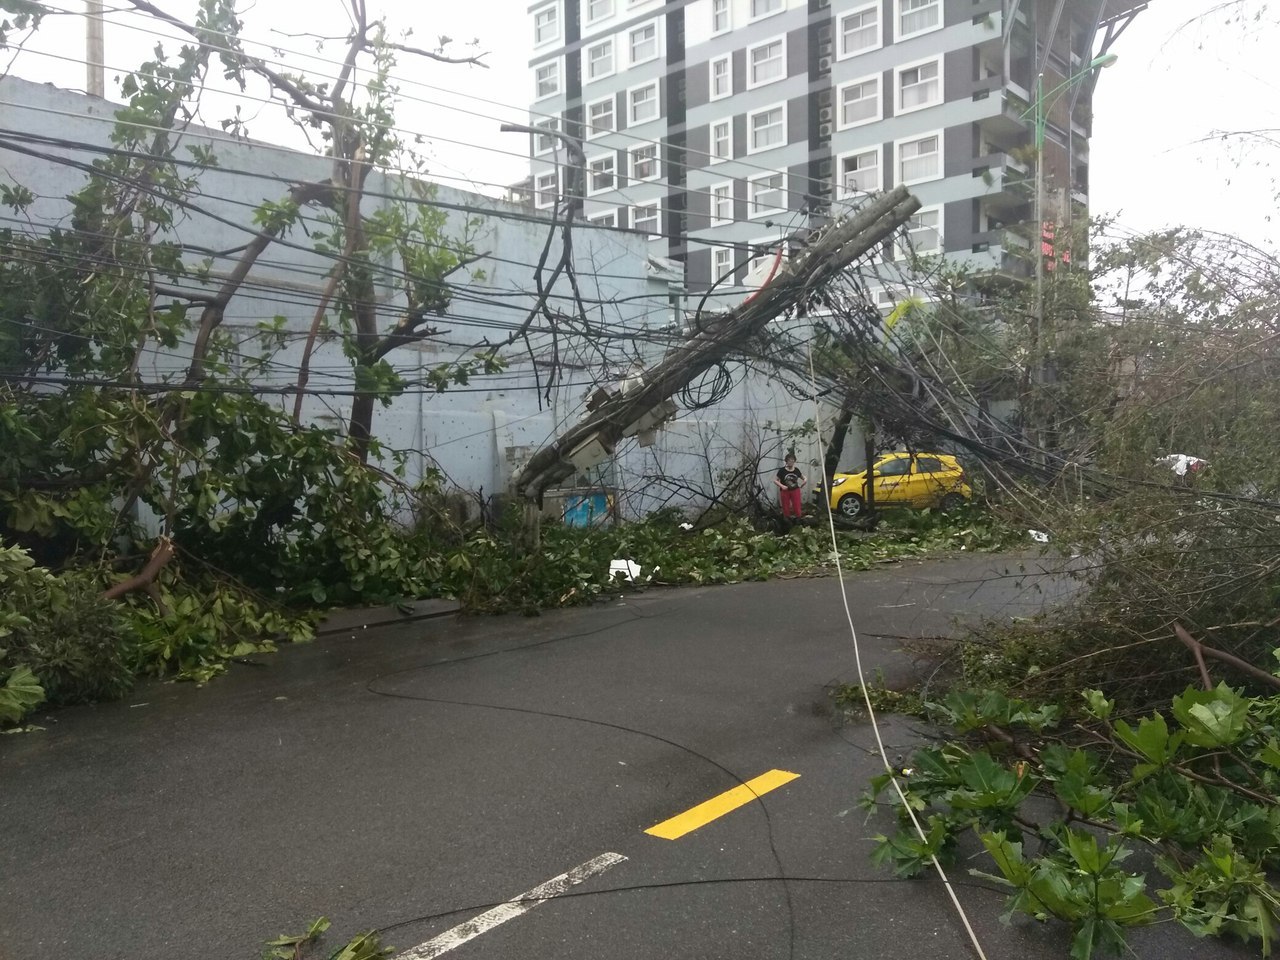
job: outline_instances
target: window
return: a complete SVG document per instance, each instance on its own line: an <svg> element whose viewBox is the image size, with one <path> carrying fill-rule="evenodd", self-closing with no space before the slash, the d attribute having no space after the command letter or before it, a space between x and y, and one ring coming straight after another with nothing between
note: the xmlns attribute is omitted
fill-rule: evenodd
<svg viewBox="0 0 1280 960"><path fill-rule="evenodd" d="M879 26L879 6L875 5L857 10L841 17L839 23L839 58L845 58L879 48L882 44Z"/></svg>
<svg viewBox="0 0 1280 960"><path fill-rule="evenodd" d="M782 79L786 76L785 51L785 38L778 38L747 49L748 76L748 87L753 88Z"/></svg>
<svg viewBox="0 0 1280 960"><path fill-rule="evenodd" d="M540 208L546 208L553 207L558 199L559 189L558 174L554 171L549 173L537 175L535 179L535 205Z"/></svg>
<svg viewBox="0 0 1280 960"><path fill-rule="evenodd" d="M880 153L879 148L841 157L839 161L840 191L842 196L875 192L881 188L879 157Z"/></svg>
<svg viewBox="0 0 1280 960"><path fill-rule="evenodd" d="M588 164L588 194L597 194L614 188L616 183L616 156L611 153L590 160Z"/></svg>
<svg viewBox="0 0 1280 960"><path fill-rule="evenodd" d="M587 48L587 80L592 81L611 76L614 72L614 48L613 41L611 38Z"/></svg>
<svg viewBox="0 0 1280 960"><path fill-rule="evenodd" d="M654 82L628 91L628 126L634 126L658 118L659 114L658 103L658 83Z"/></svg>
<svg viewBox="0 0 1280 960"><path fill-rule="evenodd" d="M718 247L713 250L713 282L718 282L733 273L733 249L728 247Z"/></svg>
<svg viewBox="0 0 1280 960"><path fill-rule="evenodd" d="M613 15L614 11L614 0L587 0L586 7L586 20L588 24L592 24L604 19Z"/></svg>
<svg viewBox="0 0 1280 960"><path fill-rule="evenodd" d="M716 163L732 159L732 121L727 119L712 124L710 128L710 153L709 162Z"/></svg>
<svg viewBox="0 0 1280 960"><path fill-rule="evenodd" d="M753 218L781 211L786 209L785 188L785 176L781 171L753 177L748 181L748 193L749 201L748 216Z"/></svg>
<svg viewBox="0 0 1280 960"><path fill-rule="evenodd" d="M731 56L725 56L710 61L710 89L709 100L715 100L731 95L732 87Z"/></svg>
<svg viewBox="0 0 1280 960"><path fill-rule="evenodd" d="M895 459L882 461L876 464L874 470L875 474L881 476L904 476L908 474L911 462L909 457L902 457Z"/></svg>
<svg viewBox="0 0 1280 960"><path fill-rule="evenodd" d="M940 59L898 69L898 113L904 113L941 103Z"/></svg>
<svg viewBox="0 0 1280 960"><path fill-rule="evenodd" d="M631 148L630 153L630 179L639 181L656 179L659 175L659 149L657 144L648 144Z"/></svg>
<svg viewBox="0 0 1280 960"><path fill-rule="evenodd" d="M718 226L731 222L733 218L733 203L732 182L713 185L710 191L710 217L712 226Z"/></svg>
<svg viewBox="0 0 1280 960"><path fill-rule="evenodd" d="M558 59L535 67L535 99L542 99L560 93L560 72Z"/></svg>
<svg viewBox="0 0 1280 960"><path fill-rule="evenodd" d="M629 34L630 63L634 65L656 59L659 55L657 22L654 21L631 30Z"/></svg>
<svg viewBox="0 0 1280 960"><path fill-rule="evenodd" d="M785 144L785 106L779 106L748 114L748 153L756 153Z"/></svg>
<svg viewBox="0 0 1280 960"><path fill-rule="evenodd" d="M558 5L554 4L534 11L535 47L551 43L559 38L559 12Z"/></svg>
<svg viewBox="0 0 1280 960"><path fill-rule="evenodd" d="M938 29L941 25L941 12L942 0L897 0L898 8L898 23L897 40Z"/></svg>
<svg viewBox="0 0 1280 960"><path fill-rule="evenodd" d="M712 33L717 34L728 32L731 26L730 0L712 0L711 19Z"/></svg>
<svg viewBox="0 0 1280 960"><path fill-rule="evenodd" d="M838 118L838 128L843 129L881 119L880 92L880 78L877 76L850 83L840 87L837 93L839 113Z"/></svg>
<svg viewBox="0 0 1280 960"><path fill-rule="evenodd" d="M590 103L587 107L587 116L588 128L587 135L589 139L615 130L614 99L612 95L608 98Z"/></svg>
<svg viewBox="0 0 1280 960"><path fill-rule="evenodd" d="M617 213L614 209L607 212L589 217L588 221L594 225L601 227L615 228L617 225Z"/></svg>
<svg viewBox="0 0 1280 960"><path fill-rule="evenodd" d="M908 185L941 177L941 134L934 134L913 140L902 141L898 142L898 182Z"/></svg>
<svg viewBox="0 0 1280 960"><path fill-rule="evenodd" d="M549 133L540 133L535 136L535 154L540 155L553 152L559 139ZM558 121L554 118L550 118L538 121L534 125L539 131L558 131Z"/></svg>
<svg viewBox="0 0 1280 960"><path fill-rule="evenodd" d="M750 0L750 18L753 20L773 15L782 12L785 6L786 0Z"/></svg>
<svg viewBox="0 0 1280 960"><path fill-rule="evenodd" d="M632 227L638 231L646 231L651 239L656 239L660 232L659 219L659 207L657 203L632 207Z"/></svg>
<svg viewBox="0 0 1280 960"><path fill-rule="evenodd" d="M939 473L945 471L942 463L938 458L920 457L916 461L916 473L920 474Z"/></svg>
<svg viewBox="0 0 1280 960"><path fill-rule="evenodd" d="M903 258L907 258L913 253L921 256L941 253L942 249L941 224L941 208L929 208L920 210L913 214L907 224L907 242L900 247L900 253Z"/></svg>

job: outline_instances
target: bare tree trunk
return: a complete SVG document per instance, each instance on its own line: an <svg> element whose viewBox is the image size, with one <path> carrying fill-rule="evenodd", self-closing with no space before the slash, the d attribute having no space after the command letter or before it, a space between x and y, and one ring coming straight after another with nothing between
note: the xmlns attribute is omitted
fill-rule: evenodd
<svg viewBox="0 0 1280 960"><path fill-rule="evenodd" d="M875 427L874 421L868 419L864 439L864 451L866 466L866 480L864 488L864 504L866 512L874 525L875 519L875 480L873 472L875 461L876 446L874 433Z"/></svg>
<svg viewBox="0 0 1280 960"><path fill-rule="evenodd" d="M839 464L854 416L854 410L847 403L841 409L832 426L832 435L828 444L824 461L825 489L829 491Z"/></svg>

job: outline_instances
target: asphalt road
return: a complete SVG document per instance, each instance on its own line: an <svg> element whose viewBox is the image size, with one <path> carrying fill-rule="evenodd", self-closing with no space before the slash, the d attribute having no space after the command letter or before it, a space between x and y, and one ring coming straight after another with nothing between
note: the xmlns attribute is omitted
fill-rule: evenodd
<svg viewBox="0 0 1280 960"><path fill-rule="evenodd" d="M879 766L868 725L840 725L831 714L824 688L854 677L852 649L834 577L698 589L654 590L605 605L538 616L438 620L332 636L263 659L207 686L151 684L126 702L51 713L42 732L0 738L0 958L7 960L257 958L264 939L327 914L336 934L377 927L399 951L434 942L414 957L708 960L712 958L965 958L973 955L937 881L898 881L868 862L869 837L889 827L887 816L866 817L856 801ZM1060 578L979 557L896 565L846 579L867 662L891 683L914 670L901 638L944 635L955 617L1026 615L1068 587ZM1061 928L997 921L1002 902L957 868L953 873L990 957L1055 958L1067 955ZM775 769L797 777L673 840L644 831ZM1165 926L1136 940L1138 957L1219 957L1235 955ZM564 894L534 909L492 908L538 888ZM891 751L906 754L919 735L899 721L884 730Z"/></svg>

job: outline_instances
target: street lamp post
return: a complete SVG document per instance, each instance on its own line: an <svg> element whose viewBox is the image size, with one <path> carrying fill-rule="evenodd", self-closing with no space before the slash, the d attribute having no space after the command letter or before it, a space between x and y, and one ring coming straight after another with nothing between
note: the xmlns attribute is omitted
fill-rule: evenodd
<svg viewBox="0 0 1280 960"><path fill-rule="evenodd" d="M1036 152L1036 182L1035 215L1037 235L1033 243L1036 261L1035 300L1035 322L1033 346L1038 349L1043 327L1044 235L1044 146L1049 109L1065 91L1097 70L1111 65L1119 58L1114 54L1107 54L1095 58L1080 71L1046 93L1043 88L1044 78L1043 72L1037 75L1035 100L1031 108L1022 114L1021 120L1027 119L1028 115L1034 114L1034 141ZM1043 368L1041 363L1033 358L1035 379L1039 383Z"/></svg>

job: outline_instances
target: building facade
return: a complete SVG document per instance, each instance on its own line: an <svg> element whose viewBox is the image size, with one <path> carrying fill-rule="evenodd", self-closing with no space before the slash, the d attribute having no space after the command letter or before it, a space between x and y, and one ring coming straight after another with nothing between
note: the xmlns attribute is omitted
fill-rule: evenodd
<svg viewBox="0 0 1280 960"><path fill-rule="evenodd" d="M1024 275L1034 270L1034 239L1064 235L1064 225L1087 212L1091 103L1097 70L1089 70L1145 4L1131 0L540 0L529 7L533 37L531 123L547 132L530 140L534 205L549 210L566 196L579 197L584 217L596 224L645 232L657 254L684 262L690 291L751 282L753 261L790 236L856 207L866 195L905 183L924 204L908 228L913 251L966 261L979 270ZM1043 153L1035 150L1033 117L1038 88L1047 110ZM564 136L581 139L586 168L578 170ZM1037 161L1044 165L1043 201L1037 217L1034 185ZM908 244L883 252L887 264L905 264Z"/></svg>

